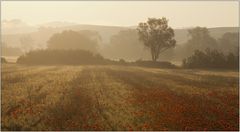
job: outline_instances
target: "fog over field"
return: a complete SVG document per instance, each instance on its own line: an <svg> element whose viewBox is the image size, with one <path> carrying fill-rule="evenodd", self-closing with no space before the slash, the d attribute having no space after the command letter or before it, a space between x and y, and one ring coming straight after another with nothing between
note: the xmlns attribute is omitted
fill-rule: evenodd
<svg viewBox="0 0 240 132"><path fill-rule="evenodd" d="M133 131L239 131L239 2L235 1L1 1L1 130L10 131Z"/></svg>

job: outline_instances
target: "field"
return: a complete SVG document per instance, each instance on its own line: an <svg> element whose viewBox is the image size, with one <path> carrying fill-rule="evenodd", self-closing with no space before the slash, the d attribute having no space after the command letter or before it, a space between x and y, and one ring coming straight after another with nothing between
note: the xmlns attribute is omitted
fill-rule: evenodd
<svg viewBox="0 0 240 132"><path fill-rule="evenodd" d="M187 70L181 69L158 69L127 66L28 66L12 64L2 64L1 89L1 123L2 130L239 130L239 105L238 72L228 71Z"/></svg>

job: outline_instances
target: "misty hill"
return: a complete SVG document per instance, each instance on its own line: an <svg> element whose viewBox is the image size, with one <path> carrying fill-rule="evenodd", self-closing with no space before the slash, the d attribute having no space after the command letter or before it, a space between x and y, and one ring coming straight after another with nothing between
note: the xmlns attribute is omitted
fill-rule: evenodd
<svg viewBox="0 0 240 132"><path fill-rule="evenodd" d="M30 33L6 34L3 33L2 37L2 41L4 42L6 46L13 47L24 48L23 51L28 51L25 49L39 49L46 48L47 43L46 43L53 34L63 32L61 31L68 30L78 31L87 30L94 31L98 32L101 37L101 41L102 41L99 45L100 49L99 53L100 52L104 57L114 59L118 59L122 58L128 60L144 59L148 59L149 57L149 53L147 50L140 46L137 49L130 45L134 43L139 43L134 40L137 40L137 36L129 36L126 41L130 40L129 43L129 47L125 44L126 53L121 52L120 54L113 53L115 52L112 47L110 46L114 44L111 42L112 36L118 35L120 31L125 31L130 29L134 31L135 27L123 27L113 26L91 25L74 25L74 23L54 22L50 23L48 23L41 25L43 27L39 27L38 30ZM220 38L224 33L229 32L238 32L238 28L236 27L219 27L215 28L209 28L210 35L216 39ZM190 28L187 28L183 29L175 29L175 38L177 42L177 46L180 46L184 44L189 39L188 32ZM21 45L21 39L23 38L27 38L31 40L31 44L25 45ZM167 51L165 56L169 56L167 54L172 51ZM55 27L53 26L56 25ZM110 49L111 51L108 50Z"/></svg>
<svg viewBox="0 0 240 132"><path fill-rule="evenodd" d="M33 26L30 25L24 22L19 19L13 19L11 20L3 20L1 24L2 32L2 34L15 34L30 33L37 31L37 27Z"/></svg>
<svg viewBox="0 0 240 132"><path fill-rule="evenodd" d="M5 34L3 33L2 37L2 41L6 43L7 45L16 47L20 47L20 38L25 37L27 36L32 38L34 41L34 46L32 47L37 47L41 48L46 47L46 43L47 41L53 34L61 32L64 30L71 30L75 31L84 30L90 30L97 31L100 35L102 39L102 43L105 44L109 43L109 39L112 35L116 34L120 31L123 30L128 29L127 27L123 27L107 26L89 25L72 25L74 26L55 27L42 27L38 28L38 31L29 33L15 34Z"/></svg>
<svg viewBox="0 0 240 132"><path fill-rule="evenodd" d="M229 32L238 32L238 28L236 27L218 27L216 28L208 28L209 31L211 36L216 39L220 38L224 33ZM184 43L189 39L188 34L188 29L190 28L185 28L187 29L174 29L175 33L175 39L177 40L177 44L182 44Z"/></svg>
<svg viewBox="0 0 240 132"><path fill-rule="evenodd" d="M39 25L39 27L65 27L75 25L79 25L77 23L69 22L64 22L66 21L62 22L58 21L52 21L54 22L50 22L44 23Z"/></svg>
<svg viewBox="0 0 240 132"><path fill-rule="evenodd" d="M7 34L4 32L10 33L6 28L3 32L2 39L6 44L10 46L19 47L20 43L19 39L22 37L27 36L31 36L34 41L34 45L36 45L32 47L41 47L41 48L46 46L46 42L54 33L58 33L64 30L66 30L70 29L75 31L82 30L93 30L97 31L100 35L102 39L102 43L105 44L109 43L110 37L113 35L117 34L119 31L129 29L134 29L134 27L122 27L112 26L92 25L78 25L66 26L64 25L69 25L69 23L65 23L61 25L60 27L61 23L52 22L54 23L49 23L42 27L38 28L38 30L30 33L23 33ZM216 28L209 28L210 34L215 38L220 38L224 33L229 32L238 32L238 28L236 27L220 27ZM175 29L175 39L177 40L177 44L181 44L187 41L188 39L188 35L187 30L189 29ZM52 27L54 24L58 26L56 27ZM4 25L3 28L4 29Z"/></svg>

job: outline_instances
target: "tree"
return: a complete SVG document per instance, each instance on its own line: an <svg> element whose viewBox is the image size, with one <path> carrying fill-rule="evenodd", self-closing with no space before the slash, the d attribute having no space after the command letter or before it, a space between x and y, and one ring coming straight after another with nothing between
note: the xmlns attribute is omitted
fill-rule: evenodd
<svg viewBox="0 0 240 132"><path fill-rule="evenodd" d="M20 38L21 48L23 51L23 52L27 52L33 49L34 43L34 41L30 35L25 35L27 36L24 36Z"/></svg>
<svg viewBox="0 0 240 132"><path fill-rule="evenodd" d="M121 58L127 60L133 61L134 60L139 59L145 55L146 53L144 49L143 45L139 44L141 43L138 39L138 34L136 30L132 29L128 29L126 30L122 30L120 31L116 34L112 36L111 36L109 45L105 46L104 50L102 50L102 54L109 57L110 58L117 59Z"/></svg>
<svg viewBox="0 0 240 132"><path fill-rule="evenodd" d="M183 67L188 68L211 68L216 69L214 68L223 69L237 69L238 67L238 56L233 54L234 53L229 53L228 55L224 55L223 52L219 51L215 49L212 50L208 48L205 51L195 50L193 55L183 60Z"/></svg>
<svg viewBox="0 0 240 132"><path fill-rule="evenodd" d="M239 36L238 32L234 33L236 32L228 32L224 34L223 35L219 40L218 38L218 40L221 51L222 49L225 53L232 52L235 54L238 54L239 40Z"/></svg>
<svg viewBox="0 0 240 132"><path fill-rule="evenodd" d="M56 65L61 64L72 65L76 65L95 64L106 64L107 61L99 54L96 54L89 51L78 49L71 50L69 49L37 49L39 50L34 50L30 51L25 54L20 56L17 60L17 63L22 64L31 64L36 65L40 64L47 65L52 65L52 64Z"/></svg>
<svg viewBox="0 0 240 132"><path fill-rule="evenodd" d="M218 49L218 44L216 40L212 37L211 37L209 32L207 28L205 27L196 27L188 30L188 34L189 38L187 42L177 47L176 50L177 51L176 56L180 58L185 58L191 56L194 52L196 50L200 50L202 51L208 48L212 50L213 49Z"/></svg>
<svg viewBox="0 0 240 132"><path fill-rule="evenodd" d="M97 43L98 42L97 40L90 37L90 36L83 33L70 30L66 31L64 31L61 33L54 34L48 41L48 49L79 49L93 51L91 52L96 51Z"/></svg>
<svg viewBox="0 0 240 132"><path fill-rule="evenodd" d="M145 46L149 48L151 52L152 58L152 59L155 63L156 61L159 57L160 54L168 49L174 47L176 44L176 40L172 37L174 37L174 30L170 27L168 25L168 20L164 17L162 18L157 19L155 18L148 18L148 21L143 23L139 23L137 30L138 30L139 36L139 40L143 42Z"/></svg>
<svg viewBox="0 0 240 132"><path fill-rule="evenodd" d="M187 42L187 45L186 45L190 51L199 50L203 50L207 48L214 49L218 48L217 47L217 41L212 37L211 37L209 32L207 28L205 27L197 27L189 30L188 31L190 38Z"/></svg>
<svg viewBox="0 0 240 132"><path fill-rule="evenodd" d="M3 57L1 57L1 63L7 63L6 59Z"/></svg>

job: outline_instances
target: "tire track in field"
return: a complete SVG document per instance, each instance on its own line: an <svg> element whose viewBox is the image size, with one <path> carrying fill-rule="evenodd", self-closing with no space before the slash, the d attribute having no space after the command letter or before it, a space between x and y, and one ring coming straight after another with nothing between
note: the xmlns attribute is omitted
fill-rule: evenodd
<svg viewBox="0 0 240 132"><path fill-rule="evenodd" d="M134 91L132 95L135 99L134 103L137 108L136 109L140 110L140 117L136 118L137 126L143 126L135 130L163 130L166 128L169 130L183 130L190 125L185 122L192 122L190 129L191 131L191 127L196 129L197 130L201 130L205 126L211 130L214 128L211 124L213 122L207 117L213 115L225 121L229 119L233 121L226 126L232 129L238 128L236 126L236 121L233 115L229 114L225 117L226 116L214 115L217 113L211 113L209 116L209 106L214 106L218 105L226 109L219 109L225 114L226 111L230 111L234 112L231 108L238 108L235 106L233 107L229 105L222 104L222 102L216 102L212 96L209 100L206 95L202 94L198 95L191 94L187 94L180 92L172 90L171 85L173 88L175 84L167 85L163 83L169 83L168 79L171 79L168 75L165 80L163 75L150 74L146 72L138 71L131 71L115 69L110 69L112 70L108 70L108 74L117 80L121 81L124 84L128 84L130 88ZM206 120L199 123L199 122L191 119ZM212 91L212 89L207 89L206 92ZM177 77L172 80L176 81ZM144 116L145 112L148 115ZM233 103L233 104L237 105L237 103ZM194 114L188 114L192 112ZM152 114L156 114L153 117ZM218 123L216 120L214 123ZM212 87L212 85L209 86ZM223 93L226 94L226 92Z"/></svg>
<svg viewBox="0 0 240 132"><path fill-rule="evenodd" d="M49 121L53 123L52 127L50 124L50 130L127 130L131 129L127 126L132 125L134 120L130 111L134 111L134 108L127 104L126 103L126 98L129 97L131 90L128 89L127 86L118 82L106 74L107 69L103 69L98 67L89 67L91 68L86 68L78 74L78 76L69 83L68 88L65 92L66 93L64 97L61 101L56 103L52 108L51 113L49 118L53 119ZM63 126L59 129L58 126ZM67 112L69 114L63 114Z"/></svg>
<svg viewBox="0 0 240 132"><path fill-rule="evenodd" d="M47 121L48 129L46 130L96 130L97 128L101 129L95 124L103 121L98 117L96 116L97 112L95 108L96 104L97 103L93 101L92 94L91 85L94 83L91 83L91 78L88 70L83 69L82 71L75 72L76 76L76 77L71 80L67 85L67 89L65 89L64 94L61 99L53 105L48 109Z"/></svg>
<svg viewBox="0 0 240 132"><path fill-rule="evenodd" d="M45 76L43 75L47 73L46 72L50 71L54 71L60 69L54 66L50 66L52 67L31 67L30 69L23 71L19 71L21 72L17 71L11 72L11 74L4 74L3 72L1 80L3 84L2 86L3 88L5 83L8 84L12 84L24 82L39 76Z"/></svg>
<svg viewBox="0 0 240 132"><path fill-rule="evenodd" d="M210 89L210 91L214 90L219 91L217 90L222 90L226 92L233 91L237 91L238 82L238 78L234 77L212 76L214 75L197 75L193 78L199 78L197 79L199 80L186 78L181 75L176 74L172 73L172 74L168 73L168 69L167 72L161 70L161 72L155 72L148 69L129 67L130 68L114 67L109 68L117 73L116 72L127 74L132 75L133 78L138 78L144 80L138 83L144 83L151 88L151 86L156 85L161 85L165 88L169 88L168 89L179 93L183 93L191 95L194 94L208 94ZM128 78L127 75L126 78ZM131 77L130 80L132 79Z"/></svg>
<svg viewBox="0 0 240 132"><path fill-rule="evenodd" d="M119 82L113 78L108 73L108 69L104 68L94 68L96 69L91 69L91 73L93 82L95 83L94 91L96 98L97 103L98 101L98 107L97 109L101 112L99 112L111 129L109 130L126 130L131 129L131 125L134 124L135 119L132 116L132 112L136 109L130 105L126 103L126 99L130 96L132 91L127 87L129 86Z"/></svg>
<svg viewBox="0 0 240 132"><path fill-rule="evenodd" d="M2 69L1 73L6 75L9 74L23 72L33 71L38 69L42 69L51 67L55 67L53 66L32 66L17 64L3 64L1 68Z"/></svg>
<svg viewBox="0 0 240 132"><path fill-rule="evenodd" d="M6 85L10 88L2 90L2 120L5 127L9 128L8 124L4 121L10 120L14 121L17 126L24 130L30 130L33 128L37 129L38 124L42 124L42 117L45 113L44 109L50 106L49 105L53 104L58 101L65 91L64 91L67 87L68 84L75 76L76 71L81 71L81 68L77 67L78 68L66 67L48 67L40 68L36 67L36 71L32 72L32 74L29 73L28 76L24 76L28 79L24 81L15 85ZM19 115L17 115L23 118L27 118L27 120L32 120L32 122L27 123L24 125L20 125L18 121L15 122L10 115L4 114L5 113L11 113L15 111L24 111L30 109L35 112L39 115L30 115L34 117L31 118ZM13 130L14 128L9 127Z"/></svg>

